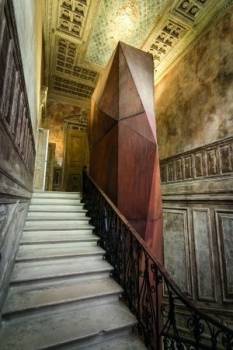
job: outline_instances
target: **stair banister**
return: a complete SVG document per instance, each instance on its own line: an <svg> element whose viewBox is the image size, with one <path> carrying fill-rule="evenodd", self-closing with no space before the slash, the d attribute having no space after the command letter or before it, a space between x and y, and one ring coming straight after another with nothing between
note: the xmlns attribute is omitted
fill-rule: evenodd
<svg viewBox="0 0 233 350"><path fill-rule="evenodd" d="M162 348L167 349L233 349L233 330L220 322L215 318L199 310L184 294L173 280L164 266L160 264L144 241L107 196L85 170L83 176L83 200L98 234L100 238L100 244L106 251L106 258L114 267L113 276L121 285L124 290L124 295L131 311L137 316L139 323L139 330L147 347L154 350Z"/></svg>

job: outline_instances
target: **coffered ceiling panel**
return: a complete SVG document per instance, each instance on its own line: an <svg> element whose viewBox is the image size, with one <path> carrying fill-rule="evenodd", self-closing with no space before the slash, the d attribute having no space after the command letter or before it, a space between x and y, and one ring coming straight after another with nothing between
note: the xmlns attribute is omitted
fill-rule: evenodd
<svg viewBox="0 0 233 350"><path fill-rule="evenodd" d="M88 10L89 4L89 0L59 0L58 16L57 21L57 29L62 32L66 33L76 38L82 38L84 28Z"/></svg>
<svg viewBox="0 0 233 350"><path fill-rule="evenodd" d="M221 14L225 8L232 5L233 0L44 0L46 4L46 9L44 26L46 57L46 76L48 88L48 97L56 96L60 99L67 99L74 104L89 107L91 97L101 71L105 66L119 41L123 41L152 54L154 59L155 75L156 84L187 50L190 45L201 33L205 29L212 19Z"/></svg>

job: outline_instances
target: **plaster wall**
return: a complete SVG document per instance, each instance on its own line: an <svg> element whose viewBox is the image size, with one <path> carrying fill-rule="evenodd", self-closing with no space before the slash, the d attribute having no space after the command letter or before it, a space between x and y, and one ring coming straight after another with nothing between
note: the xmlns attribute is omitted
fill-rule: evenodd
<svg viewBox="0 0 233 350"><path fill-rule="evenodd" d="M174 67L162 80L156 87L156 107L158 135L158 140L160 152L160 158L163 159L199 146L201 146L233 134L233 66L232 62L233 52L233 12L231 7L227 13L209 28L207 32L202 36L185 56Z"/></svg>
<svg viewBox="0 0 233 350"><path fill-rule="evenodd" d="M42 1L22 0L13 0L18 35L19 37L20 49L22 58L24 73L29 105L34 133L36 129L40 111L40 105L41 67L42 33Z"/></svg>

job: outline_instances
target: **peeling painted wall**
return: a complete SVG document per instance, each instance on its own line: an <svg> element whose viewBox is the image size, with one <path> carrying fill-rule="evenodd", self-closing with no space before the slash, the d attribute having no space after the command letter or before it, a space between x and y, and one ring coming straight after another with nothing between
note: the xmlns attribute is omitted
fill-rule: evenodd
<svg viewBox="0 0 233 350"><path fill-rule="evenodd" d="M56 143L55 155L55 159L58 165L62 166L64 154L64 119L70 117L79 115L81 111L80 107L74 106L68 104L58 103L53 101L49 101L47 109L47 116L46 121L43 126L44 127L49 129L49 143Z"/></svg>
<svg viewBox="0 0 233 350"><path fill-rule="evenodd" d="M156 99L158 140L160 151L160 158L163 159L174 155L228 136L233 135L233 66L232 62L233 54L233 13L232 8L217 22L213 24L207 32L198 40L194 46L162 80L156 87Z"/></svg>

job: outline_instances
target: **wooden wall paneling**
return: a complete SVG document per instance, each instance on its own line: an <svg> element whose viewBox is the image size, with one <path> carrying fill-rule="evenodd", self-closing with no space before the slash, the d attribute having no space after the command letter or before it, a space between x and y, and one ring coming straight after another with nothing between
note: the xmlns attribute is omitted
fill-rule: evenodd
<svg viewBox="0 0 233 350"><path fill-rule="evenodd" d="M233 137L228 137L192 150L161 160L161 175L162 183L181 182L193 180L198 180L206 178L214 178L224 176L233 176Z"/></svg>
<svg viewBox="0 0 233 350"><path fill-rule="evenodd" d="M167 260L167 255L170 262L167 267L169 272L174 275L176 281L184 279L184 272L180 267L181 263L176 263L177 259L184 260L184 255L189 256L190 264L191 286L191 297L198 307L204 311L213 313L230 325L233 318L233 258L233 241L232 237L233 231L233 196L220 194L216 195L211 194L198 196L195 194L180 195L178 191L175 196L168 196L164 195L163 199L164 219L164 236L165 264ZM182 220L177 219L175 215L170 213L183 212L184 210L187 214L188 228L187 233L189 240L189 244L180 244L181 238L184 232ZM179 283L183 291L186 292L188 281ZM167 211L170 217L167 221ZM172 242L168 242L168 236Z"/></svg>
<svg viewBox="0 0 233 350"><path fill-rule="evenodd" d="M210 217L210 208L192 208L193 224L194 248L195 254L196 276L197 296L199 301L212 301L212 302L216 300L216 294L215 290L216 282L213 263L213 247L212 236L213 234L211 226Z"/></svg>
<svg viewBox="0 0 233 350"><path fill-rule="evenodd" d="M1 28L1 38L0 59L1 69L4 73L3 78L0 82L1 104L1 126L2 130L1 135L2 137L0 142L3 150L7 147L11 149L10 153L8 150L3 151L2 157L3 162L1 162L0 170L9 177L16 178L15 180L19 182L24 182L23 186L27 187L28 191L32 190L32 167L34 160L32 156L30 164L27 160L27 154L29 149L32 149L33 156L35 154L34 139L32 129L25 85L18 41L16 34L16 29L14 26L13 12L11 1L8 1L5 7L5 14L2 27ZM20 135L17 134L18 131L22 122L22 114L23 104L27 110L24 137L24 147L20 149L19 141ZM14 171L14 166L12 167L12 171L10 171L10 164L7 164L7 160L12 160L12 165L17 164L17 172ZM11 155L12 158L6 157L3 160L5 154ZM25 171L28 175L25 180ZM13 163L13 158L17 161ZM1 191L1 184L0 186L0 193Z"/></svg>
<svg viewBox="0 0 233 350"><path fill-rule="evenodd" d="M173 208L164 206L163 210L164 224L164 262L165 266L171 275L178 285L187 296L191 297L192 295L191 279L190 256L190 244L189 242L190 238L188 218L188 213L187 208Z"/></svg>
<svg viewBox="0 0 233 350"><path fill-rule="evenodd" d="M3 203L0 203L0 215L1 219L0 226L1 231L3 234L0 241L0 287L0 312L7 292L7 286L10 280L10 273L12 270L14 264L14 260L22 233L23 228L28 208L28 201L21 201L19 200L15 202L6 199Z"/></svg>
<svg viewBox="0 0 233 350"><path fill-rule="evenodd" d="M35 147L29 107L19 44L12 0L0 0L0 110L0 217L0 316L1 314L1 309L7 290L11 272L27 212L29 200L31 196L33 175L33 171L35 156Z"/></svg>
<svg viewBox="0 0 233 350"><path fill-rule="evenodd" d="M229 210L217 209L215 212L216 222L217 228L218 244L220 259L221 275L222 289L223 303L233 303L233 210Z"/></svg>

